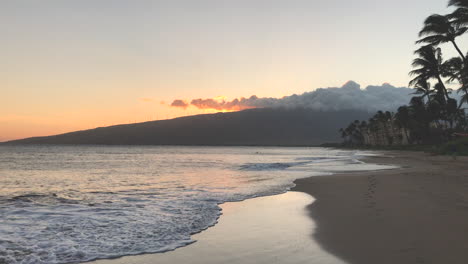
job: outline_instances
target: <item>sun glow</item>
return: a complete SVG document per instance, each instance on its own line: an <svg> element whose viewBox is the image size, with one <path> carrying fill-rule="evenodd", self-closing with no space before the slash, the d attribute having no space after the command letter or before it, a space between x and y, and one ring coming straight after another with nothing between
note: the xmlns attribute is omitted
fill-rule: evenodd
<svg viewBox="0 0 468 264"><path fill-rule="evenodd" d="M218 102L223 102L227 101L227 97L225 96L217 96L212 99Z"/></svg>

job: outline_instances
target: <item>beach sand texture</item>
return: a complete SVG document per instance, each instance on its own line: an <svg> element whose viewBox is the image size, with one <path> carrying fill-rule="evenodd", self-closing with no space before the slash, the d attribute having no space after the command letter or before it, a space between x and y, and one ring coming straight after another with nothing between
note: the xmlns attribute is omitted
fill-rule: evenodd
<svg viewBox="0 0 468 264"><path fill-rule="evenodd" d="M345 264L340 260L323 250L311 237L312 233L315 228L314 223L307 214L306 206L314 200L310 195L299 192L289 192L284 194L255 198L240 202L226 203L221 205L224 214L219 220L219 224L193 236L196 242L188 246L164 253L122 257L117 259L95 261L94 264L149 264L190 263L194 264L245 263L257 264L286 263L296 263Z"/></svg>
<svg viewBox="0 0 468 264"><path fill-rule="evenodd" d="M296 191L306 192L314 196L317 200L307 207L317 226L313 236L326 250L352 264L437 263L446 263L457 264L468 263L468 157L458 157L455 161L452 157L442 156L432 156L419 152L384 152L385 156L367 158L365 162L384 164L396 164L402 167L396 170L346 173L323 177L314 177L297 181Z"/></svg>
<svg viewBox="0 0 468 264"><path fill-rule="evenodd" d="M197 242L186 247L162 254L148 254L94 262L101 264L131 263L135 264L170 263L261 263L374 264L400 264L435 263L468 264L468 157L462 157L432 156L419 152L383 152L383 156L367 157L365 162L389 165L400 165L399 169L379 171L340 173L335 175L318 176L296 181L297 186L290 192L280 195L257 198L235 203L222 204L224 214L217 225L193 237ZM315 199L301 192L312 195Z"/></svg>

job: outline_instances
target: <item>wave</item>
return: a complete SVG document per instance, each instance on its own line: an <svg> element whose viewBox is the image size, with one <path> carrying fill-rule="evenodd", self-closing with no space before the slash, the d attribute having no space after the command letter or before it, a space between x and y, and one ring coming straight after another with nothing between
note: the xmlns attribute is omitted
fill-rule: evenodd
<svg viewBox="0 0 468 264"><path fill-rule="evenodd" d="M37 205L42 205L65 204L78 204L83 201L83 200L60 196L55 193L26 193L28 194L23 194L10 197L6 197L4 196L0 198L0 202L1 201L8 203L22 203L27 204L29 203Z"/></svg>
<svg viewBox="0 0 468 264"><path fill-rule="evenodd" d="M277 162L279 163L248 163L240 166L240 170L247 171L259 171L278 170L284 170L294 166L304 164L304 162L282 163Z"/></svg>
<svg viewBox="0 0 468 264"><path fill-rule="evenodd" d="M0 197L0 263L16 264L35 263L73 263L138 254L163 252L194 243L190 236L215 224L221 214L219 204L286 192L293 186L295 179L317 175L324 175L331 170L348 170L355 156L348 152L338 152L333 150L301 148L224 148L222 156L217 148L168 147L156 149L122 148L118 155L103 153L103 147L91 147L85 151L80 148L57 148L58 155L35 158L35 153L48 151L39 146L37 151L24 152L15 149L18 165L0 163L4 177L0 177L0 186L5 186ZM23 173L18 173L18 168L35 168L41 169L24 169ZM44 173L42 164L47 164L48 173ZM11 156L11 151L2 154L6 157ZM263 155L252 155L259 152Z"/></svg>
<svg viewBox="0 0 468 264"><path fill-rule="evenodd" d="M289 168L298 166L302 166L315 163L338 162L346 162L350 160L350 156L344 157L297 157L295 162L287 162L265 163L247 163L240 166L238 170L247 171L266 171L281 170L285 170Z"/></svg>

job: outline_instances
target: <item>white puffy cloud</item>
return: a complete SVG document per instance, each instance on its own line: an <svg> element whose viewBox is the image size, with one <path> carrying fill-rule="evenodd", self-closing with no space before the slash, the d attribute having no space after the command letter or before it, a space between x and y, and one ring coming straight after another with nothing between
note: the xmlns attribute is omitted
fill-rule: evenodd
<svg viewBox="0 0 468 264"><path fill-rule="evenodd" d="M388 84L384 84L380 86L369 86L362 90L359 84L349 80L343 87L320 88L314 91L296 95L286 96L282 98L259 98L254 95L248 98L242 98L231 101L208 99L193 99L190 104L195 107L202 109L231 110L240 110L252 108L275 108L279 107L290 108L307 108L324 111L339 110L363 110L373 112L378 110L393 111L402 105L408 104L412 95L413 90L408 88L398 88Z"/></svg>

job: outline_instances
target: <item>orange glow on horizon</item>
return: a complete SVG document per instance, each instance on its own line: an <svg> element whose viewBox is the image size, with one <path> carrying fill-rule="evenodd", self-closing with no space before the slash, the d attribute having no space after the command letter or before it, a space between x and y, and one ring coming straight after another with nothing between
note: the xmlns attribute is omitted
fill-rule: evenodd
<svg viewBox="0 0 468 264"><path fill-rule="evenodd" d="M53 114L0 115L0 125L1 131L0 138L0 142L31 137L46 136L61 134L75 131L84 130L123 124L130 124L143 122L164 120L193 115L236 112L243 109L221 109L207 108L203 109L191 106L185 110L172 107L160 104L160 101L154 100L153 104L148 100L139 100L139 103L128 108L98 109L89 109L78 111L64 111Z"/></svg>

